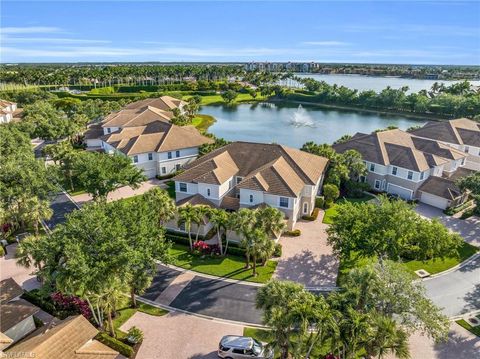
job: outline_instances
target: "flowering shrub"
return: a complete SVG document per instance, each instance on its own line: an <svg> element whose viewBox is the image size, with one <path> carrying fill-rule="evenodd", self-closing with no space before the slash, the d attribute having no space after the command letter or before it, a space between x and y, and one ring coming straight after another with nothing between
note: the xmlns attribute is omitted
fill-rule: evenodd
<svg viewBox="0 0 480 359"><path fill-rule="evenodd" d="M51 294L51 298L56 306L61 310L68 312L75 313L79 313L83 315L87 319L89 319L93 316L87 302L75 296L64 295L60 292L56 292Z"/></svg>
<svg viewBox="0 0 480 359"><path fill-rule="evenodd" d="M199 241L196 243L194 243L193 247L194 251L196 251L203 255L216 254L220 254L219 246L217 245L210 245L203 241Z"/></svg>

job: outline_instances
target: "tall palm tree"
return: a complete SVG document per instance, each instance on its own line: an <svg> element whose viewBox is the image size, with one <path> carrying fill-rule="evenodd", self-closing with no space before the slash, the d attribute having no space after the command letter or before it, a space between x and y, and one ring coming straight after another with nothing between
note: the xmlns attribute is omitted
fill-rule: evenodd
<svg viewBox="0 0 480 359"><path fill-rule="evenodd" d="M382 359L389 354L394 354L396 358L404 359L409 358L409 351L408 334L401 328L397 324L392 318L386 317L372 312L373 318L372 318L374 330L369 336L368 341L365 347L367 352L370 356L377 356L378 359Z"/></svg>
<svg viewBox="0 0 480 359"><path fill-rule="evenodd" d="M235 231L237 235L242 237L241 245L246 249L246 268L250 268L250 256L251 238L254 226L256 220L254 211L244 208L243 208L238 211L233 213L230 217L228 227Z"/></svg>
<svg viewBox="0 0 480 359"><path fill-rule="evenodd" d="M35 236L38 237L39 235L39 225L41 221L50 219L53 215L53 211L50 207L48 202L44 200L41 200L37 197L32 197L27 201L26 205L28 209L28 222L32 224L34 228Z"/></svg>
<svg viewBox="0 0 480 359"><path fill-rule="evenodd" d="M174 218L176 212L176 208L174 200L168 195L168 192L162 189L155 187L146 192L143 196L144 200L148 203L150 209L157 213L159 225L162 226L170 220Z"/></svg>
<svg viewBox="0 0 480 359"><path fill-rule="evenodd" d="M190 248L190 250L193 250L193 246L191 234L191 229L192 223L200 222L199 221L197 215L198 212L195 209L191 204L186 204L186 205L178 208L178 224L179 226L183 224L185 225L185 230L187 231L189 240Z"/></svg>
<svg viewBox="0 0 480 359"><path fill-rule="evenodd" d="M204 205L200 205L198 206L194 206L194 210L196 213L196 220L195 222L197 226L196 236L195 239L195 243L197 243L201 226L207 224L208 217L210 212L210 207Z"/></svg>
<svg viewBox="0 0 480 359"><path fill-rule="evenodd" d="M285 228L284 213L275 208L271 207L265 207L265 208L257 210L256 215L257 221L267 234L273 236L277 238L282 232Z"/></svg>
<svg viewBox="0 0 480 359"><path fill-rule="evenodd" d="M273 242L262 229L257 228L248 234L246 238L242 242L246 250L247 255L252 257L252 273L254 277L258 274L256 272L257 260L262 258L262 263L266 262L265 258L269 258L273 254L274 246Z"/></svg>
<svg viewBox="0 0 480 359"><path fill-rule="evenodd" d="M111 337L116 337L115 329L113 323L113 315L124 297L125 289L121 282L117 278L113 278L109 283L103 283L103 287L100 292L95 297L96 304L107 314L108 326Z"/></svg>
<svg viewBox="0 0 480 359"><path fill-rule="evenodd" d="M41 244L39 239L34 236L28 236L22 240L18 246L15 254L16 262L17 264L26 268L35 267L36 271L41 271L42 267L42 261L41 263L43 257Z"/></svg>
<svg viewBox="0 0 480 359"><path fill-rule="evenodd" d="M226 238L226 242L225 251L223 251L223 242L221 230L223 229L226 235L227 224L228 226L229 217L228 213L224 210L220 209L211 209L209 216L210 221L213 225L216 231L218 240L219 247L221 255L225 255L227 253L228 245L228 238Z"/></svg>

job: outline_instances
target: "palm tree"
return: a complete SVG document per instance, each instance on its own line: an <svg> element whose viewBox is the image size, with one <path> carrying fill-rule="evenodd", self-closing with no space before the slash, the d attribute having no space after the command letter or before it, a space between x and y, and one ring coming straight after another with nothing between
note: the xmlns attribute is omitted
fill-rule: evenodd
<svg viewBox="0 0 480 359"><path fill-rule="evenodd" d="M200 205L198 206L194 206L194 210L196 213L196 220L195 222L197 226L196 236L195 239L195 243L197 243L201 226L207 224L207 220L210 212L210 207L204 205Z"/></svg>
<svg viewBox="0 0 480 359"><path fill-rule="evenodd" d="M257 210L256 214L257 220L259 224L264 230L267 235L271 235L277 238L282 233L285 228L284 213L275 208L271 207L265 207L265 208Z"/></svg>
<svg viewBox="0 0 480 359"><path fill-rule="evenodd" d="M398 327L397 323L391 318L376 314L372 312L373 318L372 317L374 332L369 335L369 339L365 349L370 356L377 356L378 359L382 359L387 355L391 353L396 357L402 359L409 358L409 350L408 335L405 331Z"/></svg>
<svg viewBox="0 0 480 359"><path fill-rule="evenodd" d="M178 224L179 226L183 224L185 225L185 230L187 231L189 240L190 248L190 250L193 250L193 245L191 235L191 229L192 223L195 223L199 222L197 215L198 212L195 209L191 204L186 204L186 205L178 208Z"/></svg>
<svg viewBox="0 0 480 359"><path fill-rule="evenodd" d="M109 329L110 335L115 338L116 336L115 329L113 323L113 315L117 308L118 308L119 304L124 297L125 289L121 282L117 278L113 278L109 283L104 283L104 287L100 290L102 291L95 296L97 305L107 314L108 325Z"/></svg>
<svg viewBox="0 0 480 359"><path fill-rule="evenodd" d="M26 268L35 267L37 271L42 271L42 264L41 262L43 257L41 243L37 237L33 236L28 236L21 241L17 248L15 255L16 260L17 264Z"/></svg>
<svg viewBox="0 0 480 359"><path fill-rule="evenodd" d="M34 228L35 236L38 237L39 235L39 225L43 220L47 220L51 218L53 214L53 210L50 207L48 201L41 200L37 197L31 197L26 203L28 210L28 221L32 224Z"/></svg>
<svg viewBox="0 0 480 359"><path fill-rule="evenodd" d="M248 233L248 234L242 243L245 247L247 256L251 256L252 258L253 268L252 273L254 277L257 275L256 270L257 259L262 259L263 265L266 261L266 258L268 258L273 254L274 246L273 242L262 229L256 229Z"/></svg>
<svg viewBox="0 0 480 359"><path fill-rule="evenodd" d="M217 233L218 242L221 255L226 255L228 247L228 237L227 240L224 253L223 249L223 243L221 231L222 229L226 232L227 224L228 226L229 217L228 213L224 210L220 209L211 209L209 216L210 221L213 225Z"/></svg>
<svg viewBox="0 0 480 359"><path fill-rule="evenodd" d="M158 221L160 226L162 226L174 217L176 212L176 208L174 200L168 195L168 192L158 187L155 187L146 192L143 196L144 200L148 203L150 209L154 211L158 216Z"/></svg>
<svg viewBox="0 0 480 359"><path fill-rule="evenodd" d="M244 208L243 208L238 211L233 213L230 217L228 226L236 232L236 234L242 237L241 243L245 247L246 251L246 268L249 268L250 264L250 257L251 237L254 227L256 219L254 211Z"/></svg>

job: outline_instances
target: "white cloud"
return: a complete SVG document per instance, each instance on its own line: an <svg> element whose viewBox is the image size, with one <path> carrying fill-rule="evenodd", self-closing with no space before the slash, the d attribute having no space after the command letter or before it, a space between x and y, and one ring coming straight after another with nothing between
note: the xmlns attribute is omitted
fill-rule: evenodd
<svg viewBox="0 0 480 359"><path fill-rule="evenodd" d="M304 45L321 46L345 46L350 45L350 43L338 41L305 41L300 44Z"/></svg>
<svg viewBox="0 0 480 359"><path fill-rule="evenodd" d="M32 34L36 33L40 34L41 33L56 33L61 32L61 29L56 27L34 26L30 26L32 27L6 27L0 28L0 34Z"/></svg>
<svg viewBox="0 0 480 359"><path fill-rule="evenodd" d="M16 44L19 43L32 43L53 44L57 45L64 44L106 44L112 41L102 40L81 39L69 38L59 38L37 37L19 37L1 36L1 42L4 43Z"/></svg>

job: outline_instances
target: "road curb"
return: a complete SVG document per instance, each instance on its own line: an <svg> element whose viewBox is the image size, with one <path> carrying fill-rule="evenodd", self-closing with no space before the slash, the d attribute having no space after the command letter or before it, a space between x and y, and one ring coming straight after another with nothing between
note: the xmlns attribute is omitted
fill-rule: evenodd
<svg viewBox="0 0 480 359"><path fill-rule="evenodd" d="M480 309L479 309L477 310L476 310L459 315L454 316L450 317L449 318L450 321L455 322L458 320L464 319L465 317L474 316L478 314L480 314Z"/></svg>
<svg viewBox="0 0 480 359"><path fill-rule="evenodd" d="M473 255L464 261L453 267L441 272L432 275L428 277L421 279L417 279L422 282L423 282L443 276L455 271L468 265L472 262L477 260L480 256L480 252Z"/></svg>
<svg viewBox="0 0 480 359"><path fill-rule="evenodd" d="M220 318L210 316L202 314L191 312L155 302L147 299L140 296L136 296L137 300L144 303L151 305L158 308L166 310L170 312L176 312L181 313L199 318L206 320L227 324L240 326L245 327L252 327L262 329L266 329L268 328L260 324L245 322L237 321Z"/></svg>
<svg viewBox="0 0 480 359"><path fill-rule="evenodd" d="M156 262L165 267L170 269L175 270L181 273L188 273L200 277L207 278L207 279L235 284L250 286L259 288L265 285L265 283L248 282L248 281L232 279L224 277L220 277L199 272L187 269L170 264L164 264L160 262ZM316 286L318 287L304 286L308 291L315 292L327 292L339 290L339 287L333 286Z"/></svg>

